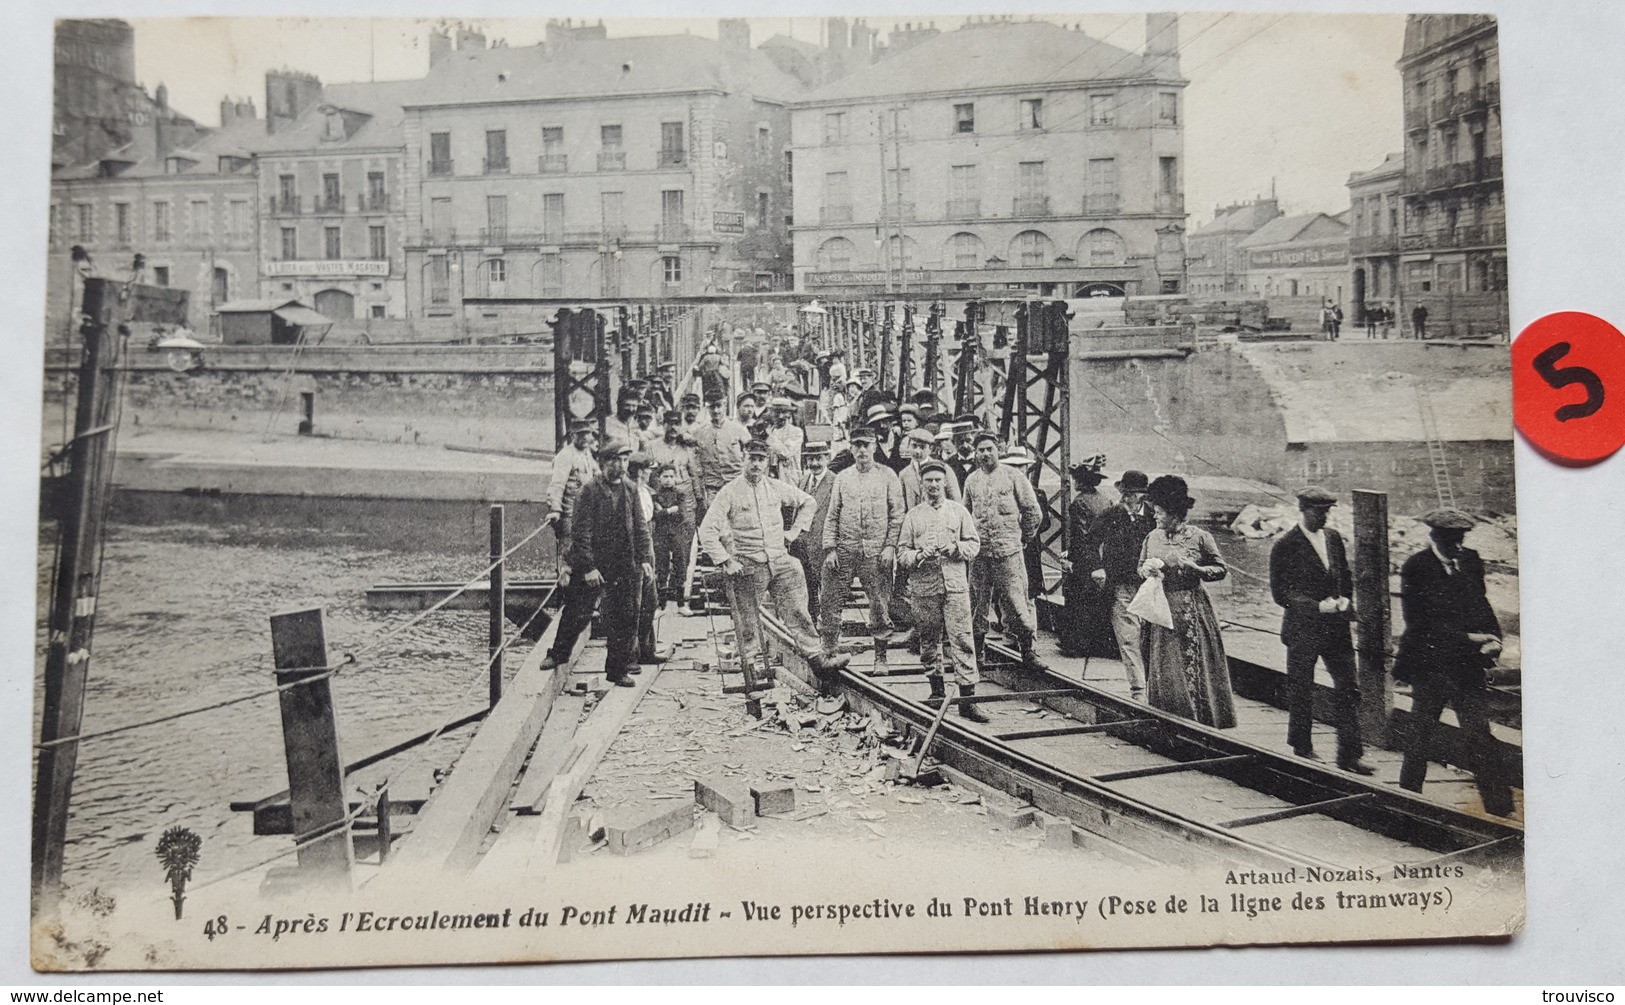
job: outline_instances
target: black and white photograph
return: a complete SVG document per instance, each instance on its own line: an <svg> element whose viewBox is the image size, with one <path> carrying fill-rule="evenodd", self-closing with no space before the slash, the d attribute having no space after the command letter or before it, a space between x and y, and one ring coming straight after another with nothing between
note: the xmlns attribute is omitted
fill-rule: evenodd
<svg viewBox="0 0 1625 1005"><path fill-rule="evenodd" d="M14 365L42 368L30 819L31 963L40 972L238 970L606 960L1506 939L1525 927L1523 657L1512 382L1509 263L1499 24L1493 13L1085 12L637 18L561 9L542 18L76 17L56 21L43 326Z"/></svg>

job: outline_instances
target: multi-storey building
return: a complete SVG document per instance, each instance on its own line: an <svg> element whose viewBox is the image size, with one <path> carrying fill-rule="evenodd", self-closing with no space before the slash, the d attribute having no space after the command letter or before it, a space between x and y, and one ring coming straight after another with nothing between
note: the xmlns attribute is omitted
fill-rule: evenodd
<svg viewBox="0 0 1625 1005"><path fill-rule="evenodd" d="M751 47L748 22L721 21L718 41L690 35L607 39L601 30L550 22L545 44L529 48L437 47L420 96L406 104L404 165L406 213L414 225L405 246L408 305L415 315L456 316L466 298L636 296L772 288L788 282L788 101L800 92L800 83Z"/></svg>
<svg viewBox="0 0 1625 1005"><path fill-rule="evenodd" d="M1465 334L1472 330L1507 332L1505 207L1503 195L1497 27L1494 16L1480 14L1409 15L1399 67L1403 77L1405 144L1401 195L1402 203L1400 249L1401 284L1406 301L1429 308L1429 328Z"/></svg>
<svg viewBox="0 0 1625 1005"><path fill-rule="evenodd" d="M68 250L77 245L91 255L91 268L100 275L128 277L137 253L145 259L144 282L190 291L188 326L200 332L209 330L215 307L231 299L255 295L259 273L257 184L253 171L253 151L264 134L264 122L255 116L252 104L223 104L224 126L186 149L164 149L153 125L137 129L129 143L90 162L62 168L51 180L46 322L48 341L70 340L73 265Z"/></svg>
<svg viewBox="0 0 1625 1005"><path fill-rule="evenodd" d="M334 320L400 318L407 316L405 246L407 235L403 166L404 153L403 104L421 95L422 81L320 85L313 77L276 72L267 76L267 94L281 103L268 118L270 133L263 141L258 168L257 204L262 215L260 296L297 299Z"/></svg>
<svg viewBox="0 0 1625 1005"><path fill-rule="evenodd" d="M1351 264L1352 318L1355 323L1364 323L1366 310L1381 307L1394 311L1394 317L1402 317L1400 282L1400 207L1404 160L1402 153L1389 153L1377 168L1352 173L1347 183L1351 205L1351 228L1349 240Z"/></svg>
<svg viewBox="0 0 1625 1005"><path fill-rule="evenodd" d="M1188 291L1192 297L1211 298L1250 296L1247 280L1247 255L1238 245L1265 224L1282 215L1277 200L1260 198L1251 202L1216 208L1211 222L1191 231L1188 237L1189 256L1187 273Z"/></svg>
<svg viewBox="0 0 1625 1005"><path fill-rule="evenodd" d="M972 22L953 32L923 31L888 47L879 60L825 85L795 105L792 117L796 289L814 293L847 294L899 288L948 292L1024 288L1050 295L1180 292L1184 280L1183 109L1175 15L1147 15L1145 52L1135 54L1050 22Z"/></svg>

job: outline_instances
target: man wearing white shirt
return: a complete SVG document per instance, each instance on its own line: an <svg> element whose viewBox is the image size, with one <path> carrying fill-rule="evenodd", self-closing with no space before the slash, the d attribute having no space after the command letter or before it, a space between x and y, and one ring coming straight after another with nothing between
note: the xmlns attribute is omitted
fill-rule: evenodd
<svg viewBox="0 0 1625 1005"><path fill-rule="evenodd" d="M1299 756L1317 760L1312 741L1314 672L1317 661L1323 660L1334 683L1334 721L1338 736L1337 765L1356 774L1371 775L1375 770L1362 760L1363 750L1358 719L1358 681L1349 624L1355 617L1351 602L1352 578L1344 543L1337 531L1326 526L1328 514L1337 497L1320 486L1307 486L1297 493L1301 521L1273 544L1270 562L1270 586L1275 603L1284 608L1281 637L1287 649L1288 741Z"/></svg>

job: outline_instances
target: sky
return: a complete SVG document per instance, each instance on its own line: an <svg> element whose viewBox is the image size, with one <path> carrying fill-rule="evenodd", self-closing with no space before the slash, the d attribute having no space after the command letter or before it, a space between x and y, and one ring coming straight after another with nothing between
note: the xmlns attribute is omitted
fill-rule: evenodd
<svg viewBox="0 0 1625 1005"><path fill-rule="evenodd" d="M1349 173L1374 167L1401 144L1400 54L1405 16L1198 12L1180 17L1181 68L1190 83L1185 97L1186 201L1193 227L1211 220L1214 207L1276 192L1285 212L1339 212L1349 206L1346 185ZM325 82L408 79L427 72L427 34L448 20L423 18L135 18L136 70L149 89L166 84L172 106L208 125L216 125L221 97L251 97L263 115L264 72L283 67L314 73ZM1137 50L1144 48L1144 14L1048 16L1112 45ZM715 36L716 20L609 18L605 23L610 36L683 33ZM464 22L514 47L538 43L546 20L492 17ZM818 43L823 22L817 18L751 18L754 45L777 33ZM868 18L883 40L894 26L925 22L947 31L959 27L966 15L926 15Z"/></svg>

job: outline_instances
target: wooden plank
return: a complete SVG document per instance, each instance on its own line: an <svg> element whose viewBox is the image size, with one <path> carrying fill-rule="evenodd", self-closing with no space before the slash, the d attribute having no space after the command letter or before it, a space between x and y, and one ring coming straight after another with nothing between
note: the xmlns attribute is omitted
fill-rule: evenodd
<svg viewBox="0 0 1625 1005"><path fill-rule="evenodd" d="M510 805L513 810L522 815L533 815L540 812L540 806L551 783L562 768L570 752L585 702L584 696L563 693L556 699Z"/></svg>
<svg viewBox="0 0 1625 1005"><path fill-rule="evenodd" d="M617 737L634 710L660 674L661 667L648 667L636 678L634 688L611 687L585 723L577 730L576 740L581 752L551 784L541 809L542 820L535 844L531 848L525 871L529 874L544 873L557 863L568 816L582 788ZM601 664L605 650L596 647L583 653L581 660L595 659Z"/></svg>
<svg viewBox="0 0 1625 1005"><path fill-rule="evenodd" d="M290 793L291 817L298 847L297 858L300 874L315 881L339 883L348 889L354 862L348 822L344 771L331 692L323 609L317 608L273 614L270 619L276 683L284 689L278 694Z"/></svg>
<svg viewBox="0 0 1625 1005"><path fill-rule="evenodd" d="M1120 771L1094 775L1091 779L1098 782L1111 782L1181 772L1191 770L1204 770L1208 767L1216 764L1252 760L1252 754L1239 754Z"/></svg>
<svg viewBox="0 0 1625 1005"><path fill-rule="evenodd" d="M490 713L442 786L420 814L413 834L379 873L386 884L410 884L441 871L467 871L475 864L487 834L508 800L512 782L526 753L534 746L558 692L558 672L539 669L548 646L540 642L530 653L501 701Z"/></svg>
<svg viewBox="0 0 1625 1005"><path fill-rule="evenodd" d="M1387 667L1387 656L1390 646L1390 574L1388 503L1387 493L1356 489L1353 493L1354 536L1353 575L1353 601L1357 616L1355 633L1359 707L1357 712L1361 733L1366 743L1374 747L1389 746L1388 725L1394 699L1394 684Z"/></svg>
<svg viewBox="0 0 1625 1005"><path fill-rule="evenodd" d="M1127 719L1106 722L1010 732L996 735L997 739L1006 741L1089 734L1107 731L1114 728L1131 726L1149 723L1154 720L1142 719Z"/></svg>

